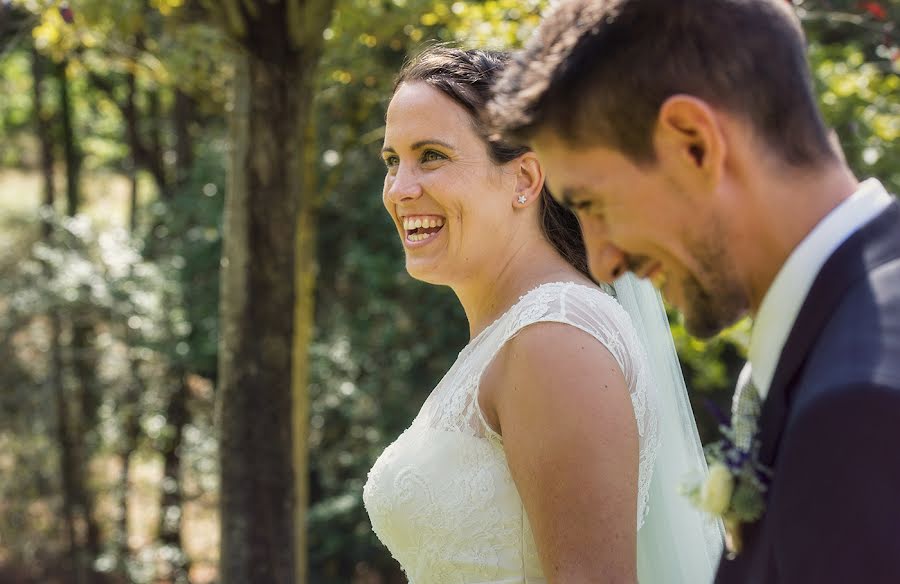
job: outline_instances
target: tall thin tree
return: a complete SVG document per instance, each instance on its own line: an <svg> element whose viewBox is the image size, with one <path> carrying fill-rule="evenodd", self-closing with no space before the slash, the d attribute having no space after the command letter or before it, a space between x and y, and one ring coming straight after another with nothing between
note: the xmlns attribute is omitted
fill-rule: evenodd
<svg viewBox="0 0 900 584"><path fill-rule="evenodd" d="M314 77L322 45L322 32L330 18L333 0L230 0L206 3L213 10L224 14L225 25L238 47L231 126L232 148L227 198L222 282L218 420L221 434L221 575L223 584L242 582L306 582L306 443L308 407L306 353L313 292L306 278L313 273L314 192L311 188L309 154Z"/></svg>
<svg viewBox="0 0 900 584"><path fill-rule="evenodd" d="M68 416L67 424L60 428L68 432L68 436L62 436L64 456L68 458L69 486L77 516L84 527L84 540L82 549L87 567L83 569L87 582L95 582L98 577L93 565L101 550L101 533L94 514L95 498L88 484L88 464L94 448L93 440L96 436L99 400L96 378L97 359L95 349L95 333L94 324L84 313L61 315L61 332L67 324L71 327L71 341L69 347L69 363L76 385L77 398L73 403L66 399L60 418ZM72 218L78 213L81 202L80 191L82 156L74 130L74 108L70 86L68 59L63 59L55 68L59 91L59 108L65 164L66 188L66 214Z"/></svg>

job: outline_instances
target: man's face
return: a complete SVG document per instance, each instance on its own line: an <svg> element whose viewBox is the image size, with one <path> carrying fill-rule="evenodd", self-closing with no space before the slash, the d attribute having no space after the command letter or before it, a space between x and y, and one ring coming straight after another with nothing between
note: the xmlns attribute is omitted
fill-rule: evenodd
<svg viewBox="0 0 900 584"><path fill-rule="evenodd" d="M577 213L582 227L591 271L600 281L612 282L625 271L633 271L638 277L649 278L684 315L688 330L696 336L705 337L715 334L738 319L746 311L747 301L728 255L725 230L717 219L714 198L707 193L688 193L684 174L680 170L653 163L637 164L617 150L600 146L571 146L552 132L544 131L531 143L543 165L552 195Z"/></svg>

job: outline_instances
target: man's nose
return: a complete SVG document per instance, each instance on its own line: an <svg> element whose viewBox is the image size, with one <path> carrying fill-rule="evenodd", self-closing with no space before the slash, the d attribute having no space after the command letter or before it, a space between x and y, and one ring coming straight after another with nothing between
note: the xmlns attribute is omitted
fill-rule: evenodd
<svg viewBox="0 0 900 584"><path fill-rule="evenodd" d="M588 256L589 269L594 277L601 282L612 283L628 269L628 258L624 251L613 244L610 240L608 227L602 218L594 216L592 217L580 217L580 223Z"/></svg>
<svg viewBox="0 0 900 584"><path fill-rule="evenodd" d="M608 242L598 246L592 246L588 248L588 254L589 268L593 276L599 281L611 284L623 274L628 268L627 256L623 251L612 244Z"/></svg>

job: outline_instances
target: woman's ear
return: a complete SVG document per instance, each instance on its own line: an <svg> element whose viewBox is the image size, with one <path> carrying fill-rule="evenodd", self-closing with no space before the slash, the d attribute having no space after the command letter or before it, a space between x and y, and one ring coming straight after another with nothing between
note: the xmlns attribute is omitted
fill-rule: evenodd
<svg viewBox="0 0 900 584"><path fill-rule="evenodd" d="M528 151L512 161L516 175L515 191L513 204L517 207L525 207L539 200L544 184L544 173L539 161L534 152Z"/></svg>

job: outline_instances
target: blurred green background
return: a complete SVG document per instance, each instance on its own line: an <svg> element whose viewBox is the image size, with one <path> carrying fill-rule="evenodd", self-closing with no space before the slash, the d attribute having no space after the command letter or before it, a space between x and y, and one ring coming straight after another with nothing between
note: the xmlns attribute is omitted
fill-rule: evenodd
<svg viewBox="0 0 900 584"><path fill-rule="evenodd" d="M220 582L220 462L230 455L218 448L217 400L223 217L228 185L236 56L254 36L250 18L244 44L235 41L232 9L253 15L253 1L131 0L0 0L0 583ZM381 204L383 115L395 74L407 54L435 42L494 48L516 47L528 36L547 4L536 0L336 0L317 55L308 166L316 241L315 261L306 267L315 278L313 330L307 379L309 402L307 531L308 540L295 561L308 565L307 582L405 583L399 568L373 534L361 502L362 485L377 454L403 430L468 338L464 316L450 290L417 283L405 274L401 246ZM858 176L878 176L894 194L900 192L900 4L889 1L794 0L811 42L810 57L823 110ZM716 426L703 404L707 398L727 410L733 383L744 359L750 324L744 321L709 343L690 338L672 311L671 325L704 441L713 435Z"/></svg>

